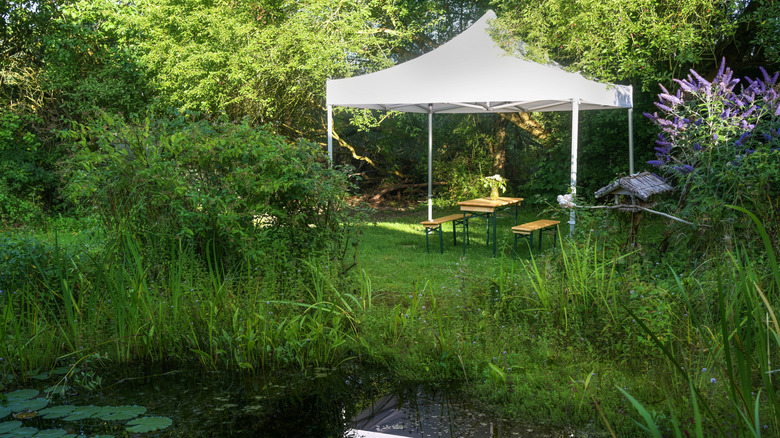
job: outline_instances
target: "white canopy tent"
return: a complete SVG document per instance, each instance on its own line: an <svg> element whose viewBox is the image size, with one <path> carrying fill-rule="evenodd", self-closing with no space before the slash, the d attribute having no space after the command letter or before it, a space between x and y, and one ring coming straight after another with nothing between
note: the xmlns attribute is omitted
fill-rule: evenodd
<svg viewBox="0 0 780 438"><path fill-rule="evenodd" d="M571 192L576 196L578 117L579 110L629 108L629 153L630 173L633 174L633 150L631 129L632 87L599 83L585 78L578 73L568 72L555 65L544 65L526 60L508 53L496 44L488 33L489 21L496 17L494 11L489 11L461 34L434 50L409 61L377 72L355 77L327 81L328 151L332 161L332 106L424 113L428 113L428 220L432 219L432 163L433 149L432 122L434 113L482 113L550 111L572 111ZM572 210L569 227L574 228L575 215Z"/></svg>

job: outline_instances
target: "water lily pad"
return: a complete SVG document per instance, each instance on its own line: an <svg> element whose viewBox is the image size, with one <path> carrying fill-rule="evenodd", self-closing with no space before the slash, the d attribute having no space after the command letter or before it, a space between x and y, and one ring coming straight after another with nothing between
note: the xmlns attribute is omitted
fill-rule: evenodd
<svg viewBox="0 0 780 438"><path fill-rule="evenodd" d="M8 433L13 431L21 427L22 423L21 421L8 421L0 423L0 433Z"/></svg>
<svg viewBox="0 0 780 438"><path fill-rule="evenodd" d="M129 426L125 430L136 433L144 433L167 428L172 424L172 420L168 417L152 416L147 417L142 417L132 420L126 424Z"/></svg>
<svg viewBox="0 0 780 438"><path fill-rule="evenodd" d="M73 412L69 415L63 418L63 420L68 421L77 421L93 417L100 413L101 407L89 405L90 406L80 406L75 408Z"/></svg>
<svg viewBox="0 0 780 438"><path fill-rule="evenodd" d="M8 407L0 406L0 419L1 419L11 414L12 410L9 408Z"/></svg>
<svg viewBox="0 0 780 438"><path fill-rule="evenodd" d="M37 434L40 431L36 428L30 427L20 427L7 434L7 435L14 438L21 437L31 437Z"/></svg>
<svg viewBox="0 0 780 438"><path fill-rule="evenodd" d="M13 401L20 400L26 400L31 399L39 395L39 391L34 389L23 389L4 394L6 398L9 403Z"/></svg>
<svg viewBox="0 0 780 438"><path fill-rule="evenodd" d="M100 413L96 417L104 421L125 420L129 420L144 414L147 410L144 406L128 405L122 406L107 406L102 408Z"/></svg>
<svg viewBox="0 0 780 438"><path fill-rule="evenodd" d="M40 410L44 408L48 405L48 400L45 398L31 398L33 399L13 400L14 401L9 400L8 406L13 412L32 411L36 411Z"/></svg>
<svg viewBox="0 0 780 438"><path fill-rule="evenodd" d="M70 415L76 408L76 406L70 405L60 405L46 408L39 411L39 413L43 418L48 419L61 418Z"/></svg>
<svg viewBox="0 0 780 438"><path fill-rule="evenodd" d="M67 431L63 429L46 429L38 431L34 436L36 438L62 438L67 435Z"/></svg>

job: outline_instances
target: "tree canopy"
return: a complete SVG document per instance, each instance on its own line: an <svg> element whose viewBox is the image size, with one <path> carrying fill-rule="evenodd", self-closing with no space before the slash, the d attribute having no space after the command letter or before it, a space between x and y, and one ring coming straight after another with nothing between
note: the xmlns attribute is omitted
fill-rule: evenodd
<svg viewBox="0 0 780 438"><path fill-rule="evenodd" d="M686 74L691 67L714 73L722 56L738 71L757 71L758 66L772 68L778 65L777 51L780 28L776 18L778 10L776 2L765 0L738 2L719 0L692 0L670 1L640 0L587 0L575 2L563 0L493 0L499 9L498 32L505 43L516 47L521 40L525 43L517 49L536 59L556 61L605 80L616 81L636 81L648 90L660 82L669 84L673 78Z"/></svg>
<svg viewBox="0 0 780 438"><path fill-rule="evenodd" d="M2 149L26 175L1 171L0 195L50 204L57 198L57 163L70 153L53 133L106 112L131 117L185 110L209 120L244 120L255 125L272 125L274 131L291 139L304 138L321 143L325 136L325 80L375 71L428 52L462 31L491 7L497 9L496 34L500 41L538 60L553 60L603 80L635 84L635 103L651 105L650 91L644 97L640 89L654 90L658 81L671 86L671 78L683 75L692 67L706 75L723 55L738 76L763 65L772 71L777 66L780 47L776 1L728 2L721 0L648 1L482 0L478 1L350 0L143 0L119 3L109 0L13 0L0 4L0 100L5 107L1 129ZM535 163L541 156L556 161L567 133L565 116L515 114L500 118L448 116L437 138L443 179L460 186L447 188L462 194L477 177L501 172L515 184L531 181L530 175L548 165ZM416 181L425 171L419 164L419 132L426 123L419 116L340 111L335 116L341 153L337 158L353 163L372 180ZM581 134L595 142L581 159L615 163L612 150L602 135L591 135L584 124ZM616 115L590 116L594 127L609 127ZM639 122L638 136L650 130ZM600 172L605 179L615 174L611 170ZM536 164L512 165L519 160ZM507 150L520 155L507 158Z"/></svg>

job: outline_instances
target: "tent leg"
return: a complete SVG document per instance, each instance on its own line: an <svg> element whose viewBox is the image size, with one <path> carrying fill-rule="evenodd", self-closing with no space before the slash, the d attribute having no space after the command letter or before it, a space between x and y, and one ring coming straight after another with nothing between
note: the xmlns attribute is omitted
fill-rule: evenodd
<svg viewBox="0 0 780 438"><path fill-rule="evenodd" d="M579 112L579 103L576 99L572 101L572 126L571 167L570 188L573 201L576 199L577 167L578 147L578 134ZM570 236L574 235L576 220L575 210L573 208L570 213L570 218L569 222L570 226Z"/></svg>
<svg viewBox="0 0 780 438"><path fill-rule="evenodd" d="M428 220L433 221L433 215L432 213L433 209L432 202L433 204L432 185L432 165L433 143L433 105L429 103L428 108L429 109L428 116Z"/></svg>
<svg viewBox="0 0 780 438"><path fill-rule="evenodd" d="M633 108L628 108L628 118L629 140L629 175L634 175L635 171L634 166L633 129Z"/></svg>
<svg viewBox="0 0 780 438"><path fill-rule="evenodd" d="M333 123L332 116L332 105L327 105L327 143L329 160L332 167L333 161L333 148L332 139L333 141L332 134Z"/></svg>

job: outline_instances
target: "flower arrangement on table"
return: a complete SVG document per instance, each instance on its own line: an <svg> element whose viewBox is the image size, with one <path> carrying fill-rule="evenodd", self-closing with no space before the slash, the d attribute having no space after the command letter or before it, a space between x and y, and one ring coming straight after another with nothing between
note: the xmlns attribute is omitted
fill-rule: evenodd
<svg viewBox="0 0 780 438"><path fill-rule="evenodd" d="M506 185L507 179L503 178L500 175L496 174L492 176L485 177L484 187L488 187L491 189L491 193L490 197L495 198L499 197L499 188L502 192L506 192Z"/></svg>

